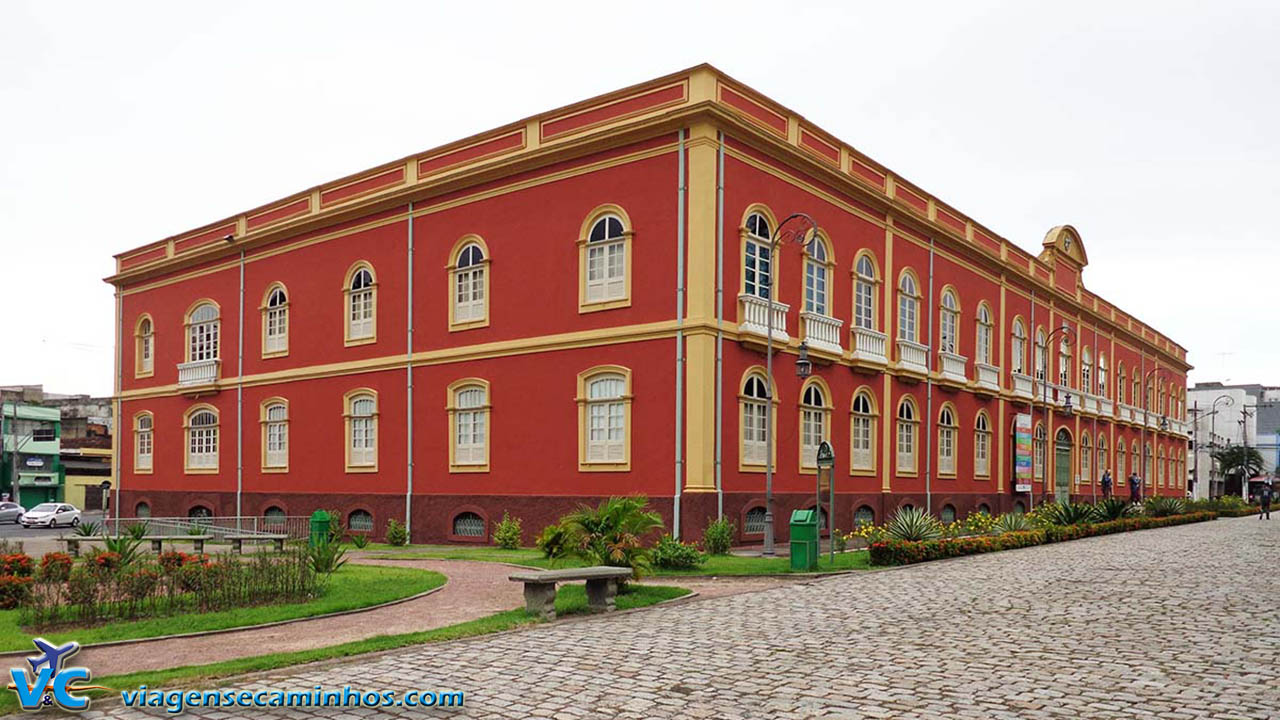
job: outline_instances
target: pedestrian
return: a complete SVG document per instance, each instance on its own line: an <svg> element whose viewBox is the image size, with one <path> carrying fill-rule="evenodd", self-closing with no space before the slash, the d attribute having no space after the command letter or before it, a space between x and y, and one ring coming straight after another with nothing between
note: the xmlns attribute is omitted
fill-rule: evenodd
<svg viewBox="0 0 1280 720"><path fill-rule="evenodd" d="M1270 519L1270 512L1272 489L1269 477L1261 487L1259 495L1260 505L1260 510L1259 519Z"/></svg>
<svg viewBox="0 0 1280 720"><path fill-rule="evenodd" d="M1130 494L1130 499L1132 503L1140 503L1140 495L1141 481L1136 471L1132 471L1128 479Z"/></svg>
<svg viewBox="0 0 1280 720"><path fill-rule="evenodd" d="M1109 469L1106 469L1101 479L1102 491L1104 499L1107 499L1111 497L1112 485L1113 481Z"/></svg>

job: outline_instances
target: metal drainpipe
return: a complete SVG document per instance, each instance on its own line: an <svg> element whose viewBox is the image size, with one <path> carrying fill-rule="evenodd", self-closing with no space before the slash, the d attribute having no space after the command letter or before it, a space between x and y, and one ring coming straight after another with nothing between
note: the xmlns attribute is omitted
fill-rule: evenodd
<svg viewBox="0 0 1280 720"><path fill-rule="evenodd" d="M118 530L120 514L121 456L120 449L122 445L120 438L121 429L120 420L121 411L120 396L122 384L121 328L122 318L122 298L118 287L116 292L115 365L115 390L113 428L113 466L115 486L115 510ZM14 497L17 502L16 481ZM153 348L153 364L154 362L154 346ZM104 515L104 520L110 516Z"/></svg>
<svg viewBox="0 0 1280 720"><path fill-rule="evenodd" d="M407 260L407 327L406 370L406 429L407 433L406 464L406 475L405 523L406 536L411 537L411 505L413 486L414 455L413 448L413 390L412 361L414 332L413 295L414 235L413 201L408 203Z"/></svg>
<svg viewBox="0 0 1280 720"><path fill-rule="evenodd" d="M237 464L236 473L237 481L236 502L237 530L242 528L243 458L243 386L244 306L245 284L244 280L245 258L245 253L242 247L239 254L239 272L237 366Z"/></svg>
<svg viewBox="0 0 1280 720"><path fill-rule="evenodd" d="M1034 482L1035 478L1034 471L1037 451L1034 444L1034 424L1035 410L1034 406L1035 386L1033 383L1031 397L1028 401L1029 413L1031 417L1032 433L1032 472L1030 485L1031 489L1028 493L1028 513L1034 509ZM1038 347L1037 331L1035 323L1035 311L1036 307L1034 285L1030 292L1031 303L1030 316L1030 334L1033 345L1032 360L1033 369L1032 378L1034 382L1039 366L1038 362L1039 358L1036 354Z"/></svg>
<svg viewBox="0 0 1280 720"><path fill-rule="evenodd" d="M723 294L724 224L724 153L725 149L723 132L718 132L717 189L717 241L716 314L717 330L716 341L715 394L715 480L717 496L717 519L722 519L724 512L722 477L723 429Z"/></svg>
<svg viewBox="0 0 1280 720"><path fill-rule="evenodd" d="M934 285L934 242L931 236L929 254L929 277L927 306L928 310L928 352L930 368L926 374L926 388L927 404L926 419L923 424L926 430L925 444L926 448L925 475L926 512L931 513L932 496L931 491L931 483L933 464L932 439L933 433L932 392L933 388L932 369L938 359L935 345L933 341L934 309L933 305Z"/></svg>
<svg viewBox="0 0 1280 720"><path fill-rule="evenodd" d="M675 430L674 439L675 457L672 537L676 539L681 537L681 509L684 462L683 447L683 415L684 369L685 365L684 342L685 260L685 196L686 192L685 129L681 128L679 132L677 200L677 267L676 318L677 324L675 366Z"/></svg>

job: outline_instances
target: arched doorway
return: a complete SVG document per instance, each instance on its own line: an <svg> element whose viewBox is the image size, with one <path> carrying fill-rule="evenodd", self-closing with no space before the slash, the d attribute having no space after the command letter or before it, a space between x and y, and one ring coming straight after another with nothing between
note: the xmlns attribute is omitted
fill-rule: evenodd
<svg viewBox="0 0 1280 720"><path fill-rule="evenodd" d="M1071 484L1072 456L1072 440L1070 432L1064 428L1060 428L1055 435L1055 455L1054 472L1055 500L1064 503L1069 502Z"/></svg>

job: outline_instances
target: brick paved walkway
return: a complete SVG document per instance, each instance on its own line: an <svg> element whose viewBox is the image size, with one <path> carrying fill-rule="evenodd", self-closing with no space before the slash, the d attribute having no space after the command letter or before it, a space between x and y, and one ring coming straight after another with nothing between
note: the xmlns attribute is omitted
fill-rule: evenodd
<svg viewBox="0 0 1280 720"><path fill-rule="evenodd" d="M607 617L535 627L527 630L265 675L237 687L310 690L313 685L466 691L466 707L460 710L311 710L321 717L652 718L781 718L824 717L1019 718L1280 718L1280 523L1244 518L1091 539L870 574L853 575ZM306 710L249 710L255 719L306 716ZM129 717L141 714L104 703L89 716ZM226 708L189 713L223 719L242 715Z"/></svg>

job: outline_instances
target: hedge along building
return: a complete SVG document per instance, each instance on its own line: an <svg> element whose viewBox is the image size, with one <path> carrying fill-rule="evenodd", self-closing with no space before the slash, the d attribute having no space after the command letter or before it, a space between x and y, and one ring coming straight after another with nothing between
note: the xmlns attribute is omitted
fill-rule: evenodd
<svg viewBox="0 0 1280 720"><path fill-rule="evenodd" d="M1080 235L1068 225L1051 229L1038 256L1026 252L789 111L709 66L703 65L538 116L336 181L116 256L117 339L117 503L124 514L302 514L337 507L353 526L383 529L390 518L409 523L414 541L484 540L504 511L524 518L527 538L577 504L619 494L646 493L669 526L690 537L721 511L735 521L745 542L763 533L765 413L773 412L777 531L784 538L789 509L812 506L814 444L828 438L838 451L836 526L912 504L944 515L1015 507L1012 426L1016 414L1033 412L1036 430L1035 494L1091 496L1100 468L1132 469L1145 442L1149 493L1181 494L1185 350L1086 289L1080 278L1088 259ZM784 245L771 257L767 240L782 217L802 210L817 220L819 243ZM771 394L762 347L770 311L778 353ZM812 378L797 379L793 362L803 341L816 365ZM1065 325L1076 341L1046 348L1044 337ZM1138 388L1146 381L1150 412L1145 419Z"/></svg>

